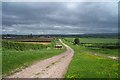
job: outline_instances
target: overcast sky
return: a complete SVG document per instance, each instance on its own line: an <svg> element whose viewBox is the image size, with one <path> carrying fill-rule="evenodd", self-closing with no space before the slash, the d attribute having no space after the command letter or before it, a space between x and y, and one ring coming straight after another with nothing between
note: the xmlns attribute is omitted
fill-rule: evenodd
<svg viewBox="0 0 120 80"><path fill-rule="evenodd" d="M67 2L3 2L2 5L2 33L5 34L31 34L29 33L36 34L73 34L92 33L116 33L118 30L118 3L116 2L73 2L75 3Z"/></svg>

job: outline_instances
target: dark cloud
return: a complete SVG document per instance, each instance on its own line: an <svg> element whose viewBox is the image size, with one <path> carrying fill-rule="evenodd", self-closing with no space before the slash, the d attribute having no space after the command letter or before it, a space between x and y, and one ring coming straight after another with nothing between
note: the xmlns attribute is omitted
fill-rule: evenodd
<svg viewBox="0 0 120 80"><path fill-rule="evenodd" d="M54 3L48 2L25 2L3 2L2 7L2 21L3 25L2 30L3 33L24 34L34 33L35 34L43 34L48 33L52 34L61 33L95 33L100 32L98 33L107 32L117 32L118 26L118 11L117 3L107 2L79 2L75 3L55 2Z"/></svg>

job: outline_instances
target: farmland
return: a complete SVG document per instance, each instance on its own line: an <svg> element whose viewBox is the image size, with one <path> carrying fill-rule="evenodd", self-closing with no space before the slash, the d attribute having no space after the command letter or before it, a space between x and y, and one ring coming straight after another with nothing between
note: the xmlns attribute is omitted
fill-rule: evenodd
<svg viewBox="0 0 120 80"><path fill-rule="evenodd" d="M51 44L46 45L40 44L36 44L28 43L20 42L16 41L18 42L12 40L11 42L11 40L5 41L7 40L3 40L2 43L2 51L3 55L2 53L3 60L2 67L3 65L2 70L3 70L2 72L3 76L6 76L18 71L19 71L24 68L30 65L31 65L36 62L40 60L41 60L57 55L65 51L65 48L61 49L58 50L54 48L55 44L60 41L56 40L52 40L51 43ZM54 49L54 53L53 51Z"/></svg>
<svg viewBox="0 0 120 80"><path fill-rule="evenodd" d="M1 10L1 29L0 38L1 36L0 43L1 46L0 51L1 51L0 56L0 69L2 80L31 79L41 79L62 80L87 80L91 79L104 80L102 79L109 80L120 80L120 63L119 65L120 59L119 53L120 45L120 41L119 43L120 35L119 29L120 23L120 2L117 0L64 0L66 1L60 0L5 0L1 0L1 6L0 4Z"/></svg>
<svg viewBox="0 0 120 80"><path fill-rule="evenodd" d="M86 51L89 50L87 51L96 52L102 54L113 56L118 56L118 52L119 46L118 39L116 38L80 38L80 44L81 42L80 46L85 47L86 47ZM72 45L74 41L74 38L65 38L66 41L71 43Z"/></svg>
<svg viewBox="0 0 120 80"><path fill-rule="evenodd" d="M116 38L80 38L80 42L83 43L117 43L118 41L118 39ZM74 41L74 38L64 38L70 41Z"/></svg>
<svg viewBox="0 0 120 80"><path fill-rule="evenodd" d="M74 49L75 53L75 54L71 63L70 64L67 74L64 76L67 78L118 78L118 61L111 59L103 57L104 55L117 56L118 56L118 48L120 47L114 47L114 46L118 46L116 42L117 42L117 39L110 39L110 42L108 38L106 43L105 40L101 38L102 39L98 38L100 39L93 38L91 38L95 40L92 40L84 38L82 39L81 37L80 41L84 43L80 45L73 45L73 40L75 39L71 38L66 38L68 39L64 39L64 42L70 46L70 47ZM114 45L113 48L112 49L108 49L108 47L110 44ZM89 53L94 53L102 55L103 56L96 56L92 54ZM106 46L107 44L107 47L101 47L101 44L99 48L98 44L102 43L102 45ZM91 47L92 44L92 49Z"/></svg>
<svg viewBox="0 0 120 80"><path fill-rule="evenodd" d="M65 78L118 78L118 65L119 65L117 60L114 60L103 56L113 56L118 57L118 53L119 45L117 42L118 40L114 38L113 39L107 38L106 39L100 38L80 38L81 45L74 45L74 38L63 38L62 41L72 48L75 51L74 56L68 68L68 70L66 74L65 73ZM59 43L58 39L54 39L46 41L44 39L40 41L36 39L30 40L32 39L25 39L21 41L15 40L3 40L2 43L3 43L2 47L3 55L2 55L4 64L3 62L2 66L3 65L2 69L3 69L2 73L4 77L12 74L16 72L18 72L24 68L28 67L34 63L36 63L41 60L46 59L59 54L65 51L66 50L65 48L61 49L56 49L54 48L56 43ZM49 44L41 44L41 42L44 43L45 41ZM102 55L100 56L92 55L95 53L96 54Z"/></svg>

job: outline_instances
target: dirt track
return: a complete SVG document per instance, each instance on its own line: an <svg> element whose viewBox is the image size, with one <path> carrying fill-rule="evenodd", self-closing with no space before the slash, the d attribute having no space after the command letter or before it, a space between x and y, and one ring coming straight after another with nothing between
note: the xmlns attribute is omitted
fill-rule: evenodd
<svg viewBox="0 0 120 80"><path fill-rule="evenodd" d="M74 53L73 49L72 49L68 46L65 44L60 40L60 41L66 48L67 49L66 52L63 53L59 55L55 56L51 58L49 58L47 59L34 64L32 66L28 67L25 69L23 69L23 70L12 75L7 77L8 78L63 78L65 73L66 73L67 69L69 64L72 59Z"/></svg>

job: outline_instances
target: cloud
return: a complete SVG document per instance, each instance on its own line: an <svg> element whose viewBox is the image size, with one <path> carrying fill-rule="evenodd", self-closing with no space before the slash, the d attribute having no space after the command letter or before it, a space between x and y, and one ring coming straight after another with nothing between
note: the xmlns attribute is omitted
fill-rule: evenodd
<svg viewBox="0 0 120 80"><path fill-rule="evenodd" d="M118 2L120 0L1 0L4 2Z"/></svg>
<svg viewBox="0 0 120 80"><path fill-rule="evenodd" d="M118 26L118 10L117 3L113 2L79 2L75 3L63 2L53 2L55 3L47 2L3 2L2 5L2 21L3 25L2 30L3 33L22 34L31 34L29 33L38 34L54 34L77 33L93 33L117 32Z"/></svg>

